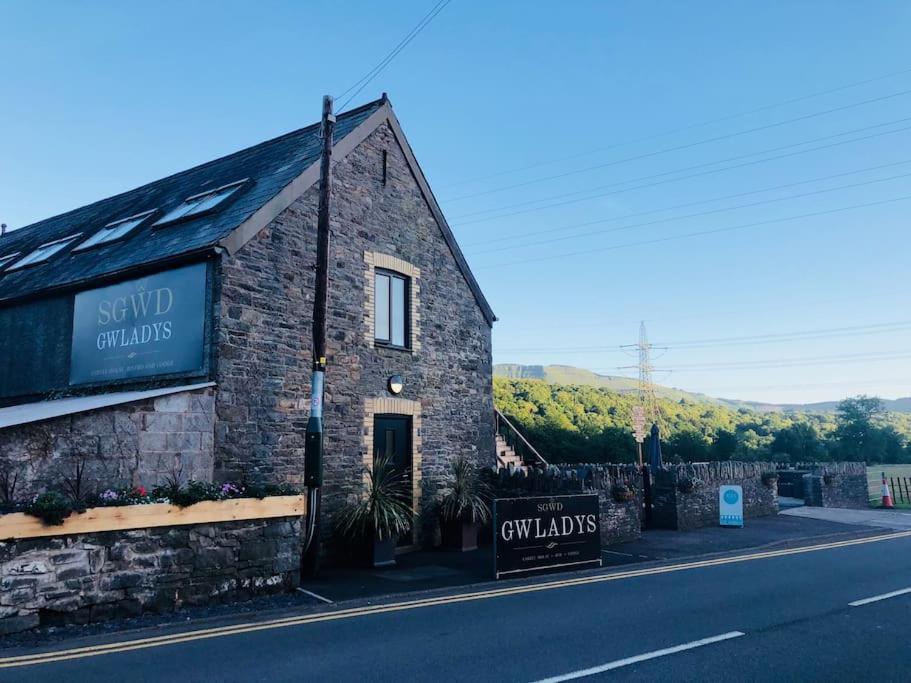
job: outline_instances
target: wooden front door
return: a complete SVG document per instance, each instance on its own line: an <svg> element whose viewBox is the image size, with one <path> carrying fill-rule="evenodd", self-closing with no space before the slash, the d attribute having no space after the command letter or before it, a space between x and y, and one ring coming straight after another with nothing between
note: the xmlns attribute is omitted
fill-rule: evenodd
<svg viewBox="0 0 911 683"><path fill-rule="evenodd" d="M374 456L386 457L394 469L402 478L406 491L406 499L410 509L414 510L412 473L413 469L411 435L411 418L403 416L380 415L375 417L374 428ZM398 545L410 545L412 541L412 533L408 532L400 540Z"/></svg>

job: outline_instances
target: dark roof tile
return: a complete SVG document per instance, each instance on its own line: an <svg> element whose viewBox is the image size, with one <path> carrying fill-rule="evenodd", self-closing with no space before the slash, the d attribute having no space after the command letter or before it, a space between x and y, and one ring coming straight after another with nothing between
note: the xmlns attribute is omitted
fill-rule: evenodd
<svg viewBox="0 0 911 683"><path fill-rule="evenodd" d="M160 228L151 228L151 221L120 241L83 251L72 252L70 247L44 264L13 271L0 270L0 303L27 296L46 290L72 285L214 246L320 157L319 123L307 127L123 193L13 231L0 240L0 257L15 252L26 254L43 244L80 232L86 238L110 222L152 209L169 210L195 194L246 178L252 181L235 200L214 213ZM338 116L334 138L336 142L346 136L380 107L385 100L378 100Z"/></svg>

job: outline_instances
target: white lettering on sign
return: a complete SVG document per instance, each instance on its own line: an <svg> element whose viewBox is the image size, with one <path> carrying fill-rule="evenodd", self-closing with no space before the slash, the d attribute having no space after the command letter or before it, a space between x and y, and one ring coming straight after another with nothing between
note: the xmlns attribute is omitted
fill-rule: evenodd
<svg viewBox="0 0 911 683"><path fill-rule="evenodd" d="M507 541L529 539L537 539L569 536L578 533L594 533L597 529L597 520L594 514L585 515L566 515L551 518L549 525L541 518L525 518L505 521L501 526L500 535L503 540Z"/></svg>

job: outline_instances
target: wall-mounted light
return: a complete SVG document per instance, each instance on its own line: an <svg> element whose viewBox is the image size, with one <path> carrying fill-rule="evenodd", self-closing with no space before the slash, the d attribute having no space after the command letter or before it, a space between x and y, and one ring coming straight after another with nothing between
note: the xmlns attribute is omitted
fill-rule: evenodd
<svg viewBox="0 0 911 683"><path fill-rule="evenodd" d="M388 389L391 394L397 395L401 393L404 387L402 376L397 374L390 377L387 384Z"/></svg>

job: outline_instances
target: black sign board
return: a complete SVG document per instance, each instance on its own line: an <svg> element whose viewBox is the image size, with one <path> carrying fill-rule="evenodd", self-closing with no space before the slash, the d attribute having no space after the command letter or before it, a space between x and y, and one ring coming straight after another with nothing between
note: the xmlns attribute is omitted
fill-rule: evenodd
<svg viewBox="0 0 911 683"><path fill-rule="evenodd" d="M81 292L75 296L70 375L70 385L197 371L203 369L206 287L206 264L202 263L164 272L102 288Z"/></svg>
<svg viewBox="0 0 911 683"><path fill-rule="evenodd" d="M599 499L597 494L501 499L494 500L494 546L496 578L537 570L561 568L585 564L601 564Z"/></svg>

